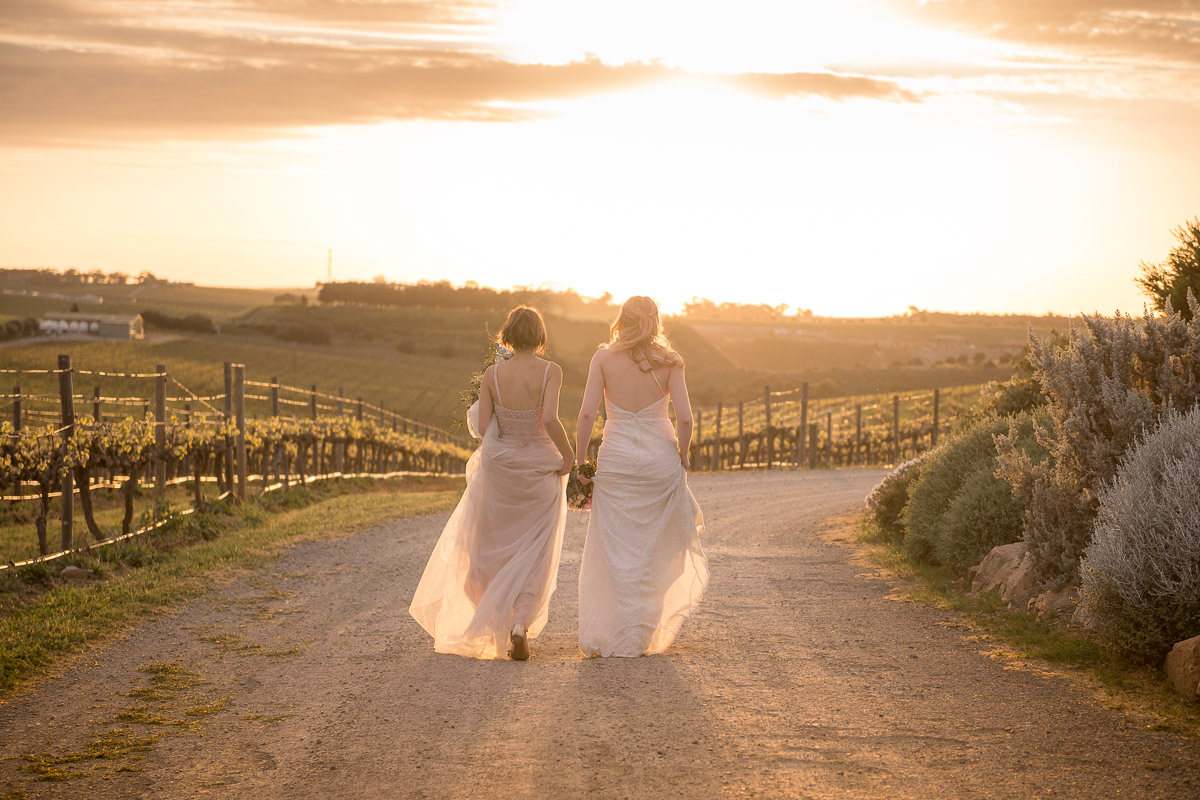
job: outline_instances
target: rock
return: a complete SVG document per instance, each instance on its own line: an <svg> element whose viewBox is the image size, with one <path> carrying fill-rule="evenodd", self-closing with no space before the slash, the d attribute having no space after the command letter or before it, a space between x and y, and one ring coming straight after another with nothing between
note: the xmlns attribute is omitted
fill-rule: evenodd
<svg viewBox="0 0 1200 800"><path fill-rule="evenodd" d="M1166 659L1165 670L1176 691L1185 697L1192 700L1200 699L1200 635L1175 644Z"/></svg>
<svg viewBox="0 0 1200 800"><path fill-rule="evenodd" d="M1075 607L1070 619L1070 624L1081 629L1081 630L1090 632L1096 630L1091 617L1084 605L1080 604Z"/></svg>
<svg viewBox="0 0 1200 800"><path fill-rule="evenodd" d="M1003 582L1015 568L1025 553L1025 544L1020 542L994 547L974 570L971 594L977 594L999 588Z"/></svg>
<svg viewBox="0 0 1200 800"><path fill-rule="evenodd" d="M87 580L94 574L93 570L70 565L63 568L58 575L59 579L72 580Z"/></svg>
<svg viewBox="0 0 1200 800"><path fill-rule="evenodd" d="M1078 603L1078 586L1071 584L1056 592L1052 591L1043 592L1038 595L1034 604L1034 608L1039 618L1066 616L1071 615Z"/></svg>
<svg viewBox="0 0 1200 800"><path fill-rule="evenodd" d="M1009 572L998 588L1001 597L1018 608L1029 609L1038 592L1039 581L1029 554L1025 553L1015 567Z"/></svg>

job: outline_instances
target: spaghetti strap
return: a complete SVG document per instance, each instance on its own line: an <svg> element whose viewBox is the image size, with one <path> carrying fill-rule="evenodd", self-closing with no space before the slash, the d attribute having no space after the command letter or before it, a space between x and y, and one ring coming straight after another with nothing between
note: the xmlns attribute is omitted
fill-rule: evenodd
<svg viewBox="0 0 1200 800"><path fill-rule="evenodd" d="M661 393L665 395L668 393L663 389L659 380L652 369L649 371Z"/></svg>
<svg viewBox="0 0 1200 800"><path fill-rule="evenodd" d="M493 377L496 395L496 403L502 407L503 405L498 382L498 373L499 363L493 364Z"/></svg>
<svg viewBox="0 0 1200 800"><path fill-rule="evenodd" d="M549 369L550 363L548 360L545 367L541 391L541 396L539 402L539 410L544 403L545 392L548 381Z"/></svg>

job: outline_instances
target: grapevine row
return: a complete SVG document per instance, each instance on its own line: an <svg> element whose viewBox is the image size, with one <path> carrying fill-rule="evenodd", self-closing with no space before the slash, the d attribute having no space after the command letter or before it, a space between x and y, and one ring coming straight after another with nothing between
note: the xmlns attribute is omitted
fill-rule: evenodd
<svg viewBox="0 0 1200 800"><path fill-rule="evenodd" d="M202 506L201 481L214 478L221 493L233 489L232 443L238 435L236 421L194 424L174 418L165 425L165 436L160 444L154 420L128 418L98 423L88 417L80 417L66 436L52 426L18 432L7 422L0 423L0 487L14 487L19 495L26 484L33 484L41 506L35 522L40 553L50 553L47 529L51 493L70 475L79 492L80 504L88 531L99 542L110 537L95 523L90 494L91 485L101 478L121 481L125 507L120 533L128 534L133 522L133 499L140 481L147 480L153 466L161 464L166 478L191 478L196 506ZM470 453L460 445L404 433L385 426L348 417L313 420L275 417L246 420L246 450L249 472L283 481L336 472L388 473L398 471L450 473L461 472Z"/></svg>

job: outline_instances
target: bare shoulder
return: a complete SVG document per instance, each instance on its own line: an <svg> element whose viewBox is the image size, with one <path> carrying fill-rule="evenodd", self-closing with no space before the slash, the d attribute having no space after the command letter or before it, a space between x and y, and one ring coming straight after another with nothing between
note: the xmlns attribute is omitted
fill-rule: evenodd
<svg viewBox="0 0 1200 800"><path fill-rule="evenodd" d="M549 367L549 373L550 377L557 377L561 378L563 371L560 365L553 361L547 360L547 363Z"/></svg>

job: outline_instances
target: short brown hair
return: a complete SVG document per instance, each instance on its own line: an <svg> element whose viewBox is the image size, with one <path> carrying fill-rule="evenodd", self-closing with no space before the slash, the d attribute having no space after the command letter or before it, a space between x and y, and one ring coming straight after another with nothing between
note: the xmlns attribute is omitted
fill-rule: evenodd
<svg viewBox="0 0 1200 800"><path fill-rule="evenodd" d="M521 305L511 309L498 337L499 342L515 350L531 350L540 353L545 350L547 335L543 318L537 309L526 305Z"/></svg>

